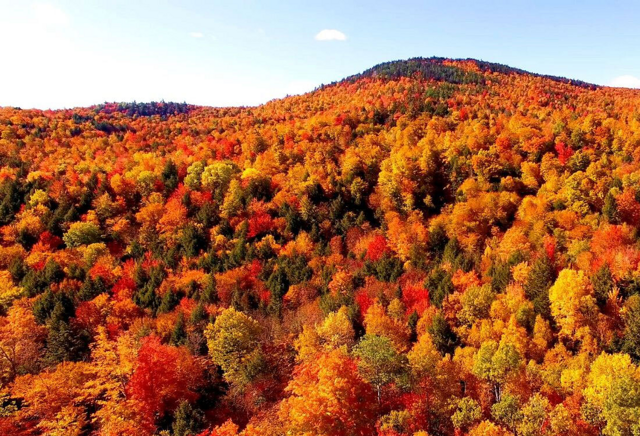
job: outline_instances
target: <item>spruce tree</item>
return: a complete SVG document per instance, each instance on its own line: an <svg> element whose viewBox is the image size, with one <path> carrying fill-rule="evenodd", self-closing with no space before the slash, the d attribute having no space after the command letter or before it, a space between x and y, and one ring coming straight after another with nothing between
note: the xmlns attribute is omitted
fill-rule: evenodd
<svg viewBox="0 0 640 436"><path fill-rule="evenodd" d="M193 408L190 403L186 401L182 401L177 408L174 415L174 421L172 427L172 436L183 436L196 435L202 429L203 419L202 413L198 410Z"/></svg>
<svg viewBox="0 0 640 436"><path fill-rule="evenodd" d="M614 283L612 275L609 266L605 264L598 269L591 279L596 300L599 306L602 307L606 304L608 297L609 292L613 289Z"/></svg>
<svg viewBox="0 0 640 436"><path fill-rule="evenodd" d="M609 223L615 224L619 222L619 214L616 200L613 194L609 191L605 198L604 205L602 211L603 215Z"/></svg>
<svg viewBox="0 0 640 436"><path fill-rule="evenodd" d="M171 334L170 343L175 346L180 346L186 344L187 340L187 333L185 327L184 316L181 311Z"/></svg>
<svg viewBox="0 0 640 436"><path fill-rule="evenodd" d="M528 276L525 286L525 293L528 299L533 302L536 313L542 315L548 319L550 318L550 307L548 291L555 281L555 273L553 265L548 257L545 254L534 262Z"/></svg>

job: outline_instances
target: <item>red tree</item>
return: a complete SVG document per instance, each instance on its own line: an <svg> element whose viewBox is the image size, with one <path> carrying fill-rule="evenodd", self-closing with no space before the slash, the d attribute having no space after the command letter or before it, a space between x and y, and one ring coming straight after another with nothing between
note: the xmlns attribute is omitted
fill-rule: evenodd
<svg viewBox="0 0 640 436"><path fill-rule="evenodd" d="M152 421L168 412L173 411L182 400L193 401L197 399L198 395L195 390L202 382L202 376L203 370L199 362L184 348L163 345L157 336L146 337L138 354L137 364L134 373L127 386L127 392L131 398L140 402L143 416Z"/></svg>

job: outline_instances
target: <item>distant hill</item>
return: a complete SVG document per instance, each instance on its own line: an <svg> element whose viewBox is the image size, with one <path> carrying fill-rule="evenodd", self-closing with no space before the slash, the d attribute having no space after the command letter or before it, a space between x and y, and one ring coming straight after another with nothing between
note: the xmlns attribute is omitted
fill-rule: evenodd
<svg viewBox="0 0 640 436"><path fill-rule="evenodd" d="M587 88L594 89L599 86L577 80L533 73L501 64L471 59L450 59L438 57L424 58L419 57L410 59L387 62L377 65L361 73L346 78L347 81L355 81L365 77L381 77L395 79L402 77L411 77L418 74L424 78L458 84L467 83L484 83L483 73L518 74L530 75Z"/></svg>

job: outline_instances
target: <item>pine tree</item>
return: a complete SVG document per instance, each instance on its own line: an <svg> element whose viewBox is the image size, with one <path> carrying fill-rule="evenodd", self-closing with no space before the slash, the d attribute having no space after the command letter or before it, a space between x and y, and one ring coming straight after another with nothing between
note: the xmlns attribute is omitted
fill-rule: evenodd
<svg viewBox="0 0 640 436"><path fill-rule="evenodd" d="M191 314L190 321L192 325L196 325L200 323L205 320L207 319L206 312L204 306L201 301L192 312Z"/></svg>
<svg viewBox="0 0 640 436"><path fill-rule="evenodd" d="M218 298L216 282L215 276L213 274L209 274L207 282L202 292L200 299L201 303L207 303L212 304L217 302Z"/></svg>
<svg viewBox="0 0 640 436"><path fill-rule="evenodd" d="M530 271L527 282L525 285L525 291L527 298L533 302L536 313L540 314L547 318L550 318L550 311L548 290L553 284L555 280L555 272L552 264L550 260L547 256L542 256L534 262Z"/></svg>
<svg viewBox="0 0 640 436"><path fill-rule="evenodd" d="M165 292L162 298L161 303L158 309L158 313L167 313L171 311L176 307L179 302L178 296L174 290L170 289Z"/></svg>
<svg viewBox="0 0 640 436"><path fill-rule="evenodd" d="M206 250L207 241L201 230L193 224L189 224L183 229L181 238L180 240L185 256L189 258L197 256L201 250Z"/></svg>
<svg viewBox="0 0 640 436"><path fill-rule="evenodd" d="M204 418L202 414L199 410L193 408L190 403L186 401L182 401L176 410L174 416L174 421L172 427L172 436L186 436L198 434L202 427Z"/></svg>
<svg viewBox="0 0 640 436"><path fill-rule="evenodd" d="M185 345L187 341L187 333L185 327L184 316L181 311L171 334L170 343L175 346Z"/></svg>
<svg viewBox="0 0 640 436"><path fill-rule="evenodd" d="M177 187L179 182L178 175L178 169L173 160L169 159L166 163L161 176L165 189L165 195L169 196L168 195L174 191Z"/></svg>
<svg viewBox="0 0 640 436"><path fill-rule="evenodd" d="M266 284L271 293L271 300L269 306L269 310L273 313L279 314L282 303L282 299L289 287L289 282L287 274L284 270L283 266L279 265L272 273L269 277Z"/></svg>
<svg viewBox="0 0 640 436"><path fill-rule="evenodd" d="M603 215L609 223L614 224L619 223L619 214L616 200L613 194L609 191L606 195L602 212Z"/></svg>
<svg viewBox="0 0 640 436"><path fill-rule="evenodd" d="M604 264L603 266L599 268L596 272L591 278L591 282L593 286L594 295L599 306L602 307L606 304L608 297L609 292L613 289L614 283L612 275L608 264Z"/></svg>
<svg viewBox="0 0 640 436"><path fill-rule="evenodd" d="M87 349L86 345L89 339L86 334L82 334L79 332L73 331L69 323L70 313L61 301L58 301L55 306L50 316L48 323L48 334L46 342L47 346L45 360L50 364L56 364L65 361L73 361L78 360Z"/></svg>
<svg viewBox="0 0 640 436"><path fill-rule="evenodd" d="M442 314L438 313L433 319L432 324L429 328L428 331L431 336L434 345L441 354L453 354L458 343L458 338Z"/></svg>

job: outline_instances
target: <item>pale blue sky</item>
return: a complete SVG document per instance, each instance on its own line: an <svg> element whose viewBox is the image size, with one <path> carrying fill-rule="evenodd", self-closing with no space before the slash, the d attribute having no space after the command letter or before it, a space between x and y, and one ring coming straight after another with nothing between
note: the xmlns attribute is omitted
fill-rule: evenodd
<svg viewBox="0 0 640 436"><path fill-rule="evenodd" d="M76 0L0 0L0 35L3 45L0 73L0 105L45 108L84 106L107 101L147 101L160 99L215 106L252 105L289 94L303 92L363 70L381 62L418 56L469 57L502 63L535 72L569 77L595 83L640 87L640 1L553 1L549 0L473 1L354 1L230 0L226 1Z"/></svg>

